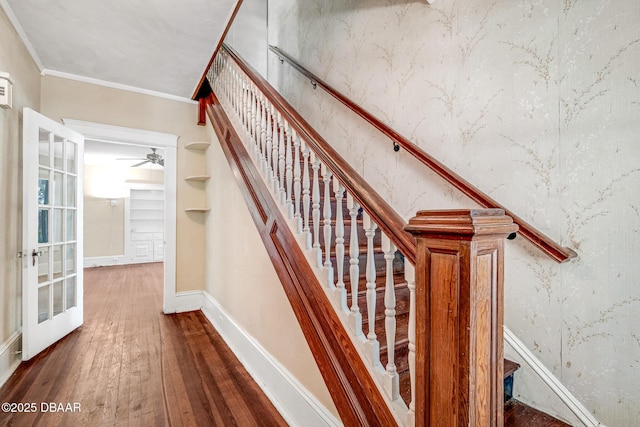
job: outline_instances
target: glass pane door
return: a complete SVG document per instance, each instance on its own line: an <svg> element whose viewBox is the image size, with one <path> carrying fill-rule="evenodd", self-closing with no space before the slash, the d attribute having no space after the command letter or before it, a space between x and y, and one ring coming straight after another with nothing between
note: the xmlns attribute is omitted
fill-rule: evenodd
<svg viewBox="0 0 640 427"><path fill-rule="evenodd" d="M36 252L38 269L38 324L44 322L62 314L77 304L76 298L77 268L76 256L77 216L77 201L76 192L78 153L77 143L41 127L38 132L38 189L37 194L38 216L38 247Z"/></svg>

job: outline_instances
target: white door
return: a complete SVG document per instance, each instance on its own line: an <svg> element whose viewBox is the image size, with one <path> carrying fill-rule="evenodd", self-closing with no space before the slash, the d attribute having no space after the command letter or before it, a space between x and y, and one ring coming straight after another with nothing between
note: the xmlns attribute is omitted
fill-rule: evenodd
<svg viewBox="0 0 640 427"><path fill-rule="evenodd" d="M23 117L23 291L22 360L28 360L78 327L83 324L83 273L81 260L83 250L82 237L82 181L84 136L30 109L25 107Z"/></svg>

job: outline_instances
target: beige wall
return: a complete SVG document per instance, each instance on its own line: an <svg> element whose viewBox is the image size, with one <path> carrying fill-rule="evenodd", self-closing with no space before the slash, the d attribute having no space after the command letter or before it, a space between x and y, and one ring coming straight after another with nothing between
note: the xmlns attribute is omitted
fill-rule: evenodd
<svg viewBox="0 0 640 427"><path fill-rule="evenodd" d="M111 206L110 201L102 197L96 197L92 192L96 180L102 180L109 168L105 166L84 164L84 213L83 218L84 258L124 255L124 236L125 228L124 217L125 199L117 199L117 206Z"/></svg>
<svg viewBox="0 0 640 427"><path fill-rule="evenodd" d="M94 165L84 164L84 221L83 225L84 247L84 258L98 257L121 256L125 254L125 198L118 198L115 207L103 196L96 194L101 187L102 181L113 175L114 168L118 168L123 173L119 174L126 181L142 184L163 184L163 170L151 170L144 168L119 167L118 165Z"/></svg>
<svg viewBox="0 0 640 427"><path fill-rule="evenodd" d="M177 154L177 248L176 275L177 291L202 290L204 281L204 242L202 222L184 213L184 208L200 202L203 195L201 190L183 181L183 177L194 174L190 163L197 162L197 155L183 148L186 143L201 140L205 137L204 128L197 126L197 104L172 100L115 89L50 76L42 78L42 99L41 112L56 120L66 118L167 133L179 135Z"/></svg>
<svg viewBox="0 0 640 427"><path fill-rule="evenodd" d="M84 251L83 258L117 256L123 256L125 252L124 243L124 231L125 227L124 218L124 210L125 206L124 199L116 199L117 203L114 207L111 205L109 200L85 195L84 200L84 221L83 225Z"/></svg>
<svg viewBox="0 0 640 427"><path fill-rule="evenodd" d="M13 96L13 109L0 109L0 169L1 173L0 184L0 347L21 328L21 268L17 253L22 250L22 208L22 169L21 165L22 159L21 141L22 133L22 109L26 106L38 111L40 103L40 76L37 68L3 10L0 7L0 71L8 72L14 79ZM0 376L4 373L0 368Z"/></svg>
<svg viewBox="0 0 640 427"><path fill-rule="evenodd" d="M487 193L555 239L577 251L579 258L567 264L558 265L520 239L507 244L506 275L506 324L592 413L608 426L636 426L640 417L640 337L638 317L640 310L640 270L637 259L640 252L640 167L640 74L640 3L636 0L604 1L558 1L468 0L426 1L370 0L366 2L339 0L314 1L274 0L269 2L269 43L276 45ZM393 153L390 143L320 90L313 90L307 80L270 54L269 79L402 215L409 219L418 210L475 206L411 159L404 151Z"/></svg>
<svg viewBox="0 0 640 427"><path fill-rule="evenodd" d="M220 146L209 123L212 144L207 151L207 163L212 176L207 185L207 197L213 207L206 220L206 290L231 317L238 324L276 359L306 388L337 417L337 412L279 280Z"/></svg>

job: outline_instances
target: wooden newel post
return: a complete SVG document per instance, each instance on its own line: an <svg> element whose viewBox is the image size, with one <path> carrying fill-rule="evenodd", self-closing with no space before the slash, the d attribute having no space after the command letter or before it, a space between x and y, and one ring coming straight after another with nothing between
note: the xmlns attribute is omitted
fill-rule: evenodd
<svg viewBox="0 0 640 427"><path fill-rule="evenodd" d="M478 209L480 210L420 211L405 228L417 238L416 276L416 364L415 427L503 426L503 273L504 239L519 228L501 209Z"/></svg>

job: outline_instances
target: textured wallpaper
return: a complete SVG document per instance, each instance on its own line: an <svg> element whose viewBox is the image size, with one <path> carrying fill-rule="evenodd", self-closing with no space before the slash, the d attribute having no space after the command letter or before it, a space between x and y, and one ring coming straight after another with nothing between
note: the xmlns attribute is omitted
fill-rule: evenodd
<svg viewBox="0 0 640 427"><path fill-rule="evenodd" d="M568 264L556 264L520 238L506 246L506 324L598 419L610 426L640 426L640 262L640 44L640 3L636 0L603 1L587 0L440 0L431 5L419 0L270 0L269 5L269 41L299 60L308 68L533 225L580 255ZM271 54L269 60L269 79L403 216L410 218L418 210L475 206L402 151L395 153L390 142L362 122Z"/></svg>

